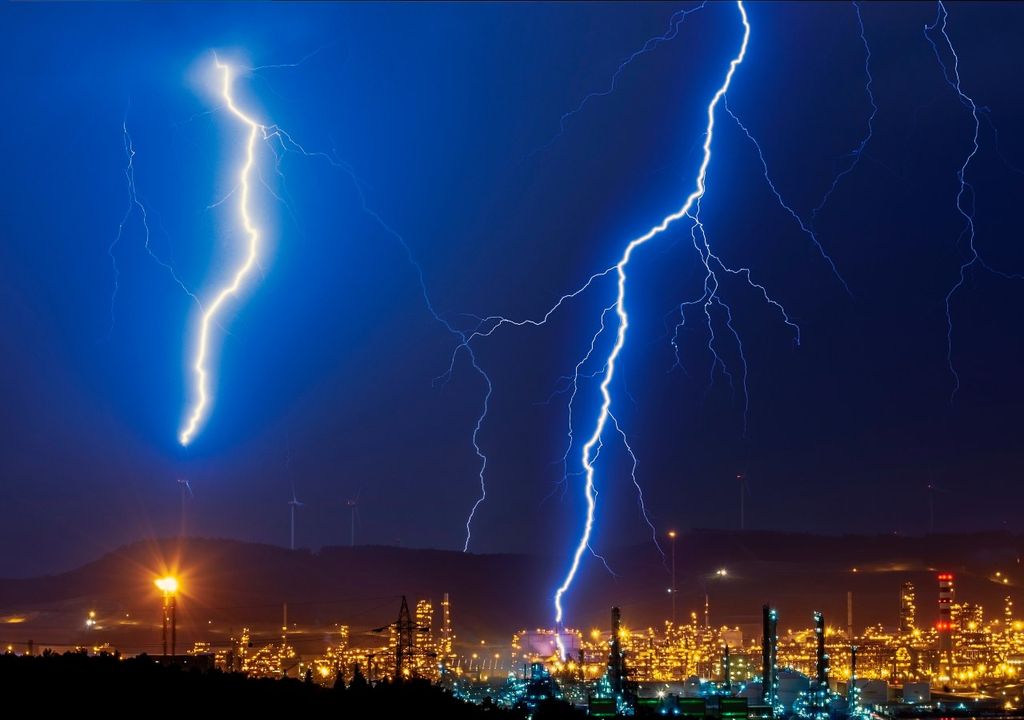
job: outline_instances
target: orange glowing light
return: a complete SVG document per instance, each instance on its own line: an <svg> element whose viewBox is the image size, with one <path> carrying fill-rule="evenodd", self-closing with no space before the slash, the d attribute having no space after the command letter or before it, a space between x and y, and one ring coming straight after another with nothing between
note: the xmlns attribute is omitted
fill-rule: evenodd
<svg viewBox="0 0 1024 720"><path fill-rule="evenodd" d="M155 586L166 595L173 595L177 593L179 586L178 579L170 575L156 579L154 582Z"/></svg>

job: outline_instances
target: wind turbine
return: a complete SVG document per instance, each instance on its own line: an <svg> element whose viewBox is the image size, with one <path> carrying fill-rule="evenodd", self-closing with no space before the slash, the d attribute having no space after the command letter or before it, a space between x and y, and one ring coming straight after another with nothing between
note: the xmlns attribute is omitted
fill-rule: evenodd
<svg viewBox="0 0 1024 720"><path fill-rule="evenodd" d="M184 478L177 478L181 493L180 535L181 539L185 537L186 529L186 492L188 497L194 497L194 495L188 479Z"/></svg>
<svg viewBox="0 0 1024 720"><path fill-rule="evenodd" d="M941 488L931 483L927 485L929 504L929 532L934 534L935 528L935 492L948 493L949 491Z"/></svg>
<svg viewBox="0 0 1024 720"><path fill-rule="evenodd" d="M290 549L295 550L295 509L304 505L305 504L297 500L294 485L292 487L292 499L287 503L290 507Z"/></svg>
<svg viewBox="0 0 1024 720"><path fill-rule="evenodd" d="M355 543L355 533L356 523L358 516L358 502L361 489L360 489L354 498L346 499L346 507L348 507L350 511L350 547L354 547Z"/></svg>
<svg viewBox="0 0 1024 720"><path fill-rule="evenodd" d="M745 528L745 496L748 492L748 488L745 473L739 473L735 476L739 482L739 528L742 532Z"/></svg>

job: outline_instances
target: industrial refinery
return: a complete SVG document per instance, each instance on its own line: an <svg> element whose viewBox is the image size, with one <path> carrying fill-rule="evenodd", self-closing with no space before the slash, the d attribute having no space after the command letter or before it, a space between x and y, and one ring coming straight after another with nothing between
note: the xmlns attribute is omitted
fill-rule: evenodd
<svg viewBox="0 0 1024 720"><path fill-rule="evenodd" d="M691 612L683 622L664 621L659 627L635 627L618 607L611 607L606 628L523 629L504 641L462 640L448 593L436 605L431 599L400 600L395 621L365 631L338 624L318 651L311 653L308 634L284 617L276 639L246 627L228 643L199 641L181 657L174 654L176 580L160 577L162 612L160 662L266 678L300 678L324 686L424 681L442 687L456 697L478 704L494 704L532 714L545 700L566 702L596 717L657 715L728 718L785 718L1015 716L1023 706L1020 679L1024 657L1024 619L1016 619L1010 595L994 614L967 598L958 598L954 573L939 572L930 588L918 587L906 580L895 585L892 624L853 629L853 593L847 593L847 617L829 618L819 611L806 618L783 618L770 601L760 607L760 628L712 625L706 600L703 613ZM938 620L926 626L919 618L919 605L934 602ZM106 645L81 650L98 654L116 652ZM24 648L8 647L8 653L24 653Z"/></svg>

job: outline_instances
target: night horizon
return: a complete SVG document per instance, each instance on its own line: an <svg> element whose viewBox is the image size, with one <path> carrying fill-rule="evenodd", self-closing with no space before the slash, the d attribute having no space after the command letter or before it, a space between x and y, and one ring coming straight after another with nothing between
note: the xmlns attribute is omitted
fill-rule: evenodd
<svg viewBox="0 0 1024 720"><path fill-rule="evenodd" d="M0 676L94 673L112 683L126 667L158 684L198 682L227 693L233 676L306 682L267 690L355 711L393 701L455 713L674 715L736 719L858 720L965 713L1012 718L1024 704L1024 623L1013 613L1024 549L1022 433L1024 265L1017 198L1024 189L1022 3L737 2L6 4L2 9L0 91L6 99L1 373L0 522ZM161 644L148 615L159 600Z"/></svg>

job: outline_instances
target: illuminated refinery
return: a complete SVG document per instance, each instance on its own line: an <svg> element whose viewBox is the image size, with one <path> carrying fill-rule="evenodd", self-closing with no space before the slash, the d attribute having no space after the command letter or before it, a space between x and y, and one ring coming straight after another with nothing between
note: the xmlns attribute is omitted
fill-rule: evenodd
<svg viewBox="0 0 1024 720"><path fill-rule="evenodd" d="M123 703L136 688L185 709L229 707L244 715L514 720L664 716L722 720L1024 719L1024 499L1021 409L1024 405L1024 253L1020 201L1024 194L1024 3L853 2L297 3L43 3L0 3L5 112L0 257L0 505L0 680L18 709L38 698L69 698L72 712L138 713Z"/></svg>
<svg viewBox="0 0 1024 720"><path fill-rule="evenodd" d="M611 609L607 627L521 630L508 639L463 640L450 596L445 592L437 604L430 599L397 599L397 619L379 627L360 629L338 624L325 633L289 621L287 603L275 638L273 631L244 627L229 639L196 639L187 653L176 655L175 597L189 590L171 575L153 581L162 599L162 662L263 678L302 678L325 687L421 680L443 687L455 696L474 703L491 703L531 713L547 698L576 705L593 716L660 714L731 718L926 717L1010 713L1024 707L1020 680L1024 667L1024 619L1015 616L1012 594L989 616L981 606L957 595L954 573L940 572L931 587L917 587L908 580L894 585L891 622L853 630L853 593L847 594L847 617L828 620L819 611L806 618L784 618L770 602L760 609L761 627L712 625L708 603L679 622L667 619L656 627L632 627L617 606ZM927 626L919 620L918 609L930 597L939 620ZM84 621L89 637L100 639L106 633L93 610ZM117 649L99 640L81 652L112 655ZM7 653L31 655L37 650L32 645L7 648ZM990 580L1009 586L1009 578L998 570ZM203 630L191 627L190 637L200 637Z"/></svg>

